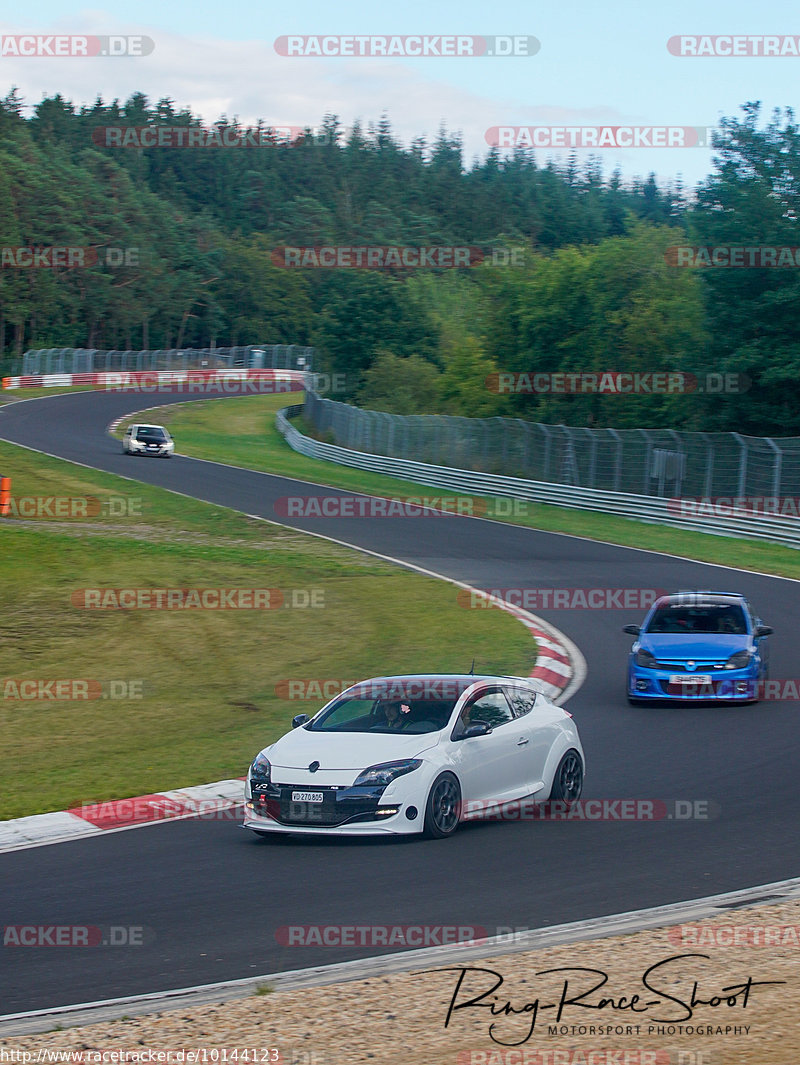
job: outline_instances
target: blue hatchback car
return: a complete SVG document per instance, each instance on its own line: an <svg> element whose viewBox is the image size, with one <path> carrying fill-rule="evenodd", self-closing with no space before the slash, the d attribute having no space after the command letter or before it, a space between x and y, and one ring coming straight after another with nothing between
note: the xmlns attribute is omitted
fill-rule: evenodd
<svg viewBox="0 0 800 1065"><path fill-rule="evenodd" d="M756 616L745 597L737 592L692 591L663 595L653 605L641 626L625 625L624 631L637 637L629 656L627 691L629 703L640 704L657 700L758 702L759 684L767 678L769 662L768 636L774 631Z"/></svg>

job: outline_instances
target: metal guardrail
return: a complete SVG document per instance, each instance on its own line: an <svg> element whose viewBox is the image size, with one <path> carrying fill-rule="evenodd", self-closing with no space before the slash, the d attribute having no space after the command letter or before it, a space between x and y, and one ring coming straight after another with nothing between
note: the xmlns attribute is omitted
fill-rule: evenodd
<svg viewBox="0 0 800 1065"><path fill-rule="evenodd" d="M798 518L734 512L729 516L680 514L680 500L529 480L429 464L408 459L394 458L362 452L315 440L303 435L288 420L303 411L303 405L294 405L277 412L277 427L293 450L310 457L407 480L428 486L476 495L525 500L573 509L596 511L651 523L722 535L769 541L792 547L800 547L800 521Z"/></svg>
<svg viewBox="0 0 800 1065"><path fill-rule="evenodd" d="M800 437L752 437L733 432L701 432L678 429L621 429L549 424L508 417L473 418L444 415L403 415L360 408L308 392L304 414L321 438L344 447L385 456L577 487L661 497L800 496Z"/></svg>
<svg viewBox="0 0 800 1065"><path fill-rule="evenodd" d="M22 376L56 373L84 373L110 371L182 370L200 368L290 369L309 371L313 369L314 348L296 345L245 345L247 346L197 349L187 348L164 350L115 350L56 348L41 349L26 351L22 358Z"/></svg>

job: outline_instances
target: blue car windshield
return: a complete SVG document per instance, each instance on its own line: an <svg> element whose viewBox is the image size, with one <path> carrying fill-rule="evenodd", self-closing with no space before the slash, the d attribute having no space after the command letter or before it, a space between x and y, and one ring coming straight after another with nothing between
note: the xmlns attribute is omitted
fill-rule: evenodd
<svg viewBox="0 0 800 1065"><path fill-rule="evenodd" d="M678 635L725 634L745 635L748 631L743 609L738 604L710 604L701 606L665 605L656 609L646 629L648 634L674 634Z"/></svg>

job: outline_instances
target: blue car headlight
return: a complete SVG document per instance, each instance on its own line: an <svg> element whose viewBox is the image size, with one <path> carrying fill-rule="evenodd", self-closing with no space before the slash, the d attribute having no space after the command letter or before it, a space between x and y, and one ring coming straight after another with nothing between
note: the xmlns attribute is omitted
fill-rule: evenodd
<svg viewBox="0 0 800 1065"><path fill-rule="evenodd" d="M750 666L753 657L752 652L745 650L736 653L729 658L725 665L725 669L742 669Z"/></svg>
<svg viewBox="0 0 800 1065"><path fill-rule="evenodd" d="M379 764L370 767L361 772L355 781L353 786L364 785L373 785L386 786L398 777L414 771L422 765L422 761L418 759L402 759Z"/></svg>
<svg viewBox="0 0 800 1065"><path fill-rule="evenodd" d="M259 783L264 783L269 784L271 781L271 764L263 753L260 753L253 762L250 768L250 779Z"/></svg>
<svg viewBox="0 0 800 1065"><path fill-rule="evenodd" d="M651 653L641 648L635 655L635 664L644 668L653 669L658 668L657 660Z"/></svg>

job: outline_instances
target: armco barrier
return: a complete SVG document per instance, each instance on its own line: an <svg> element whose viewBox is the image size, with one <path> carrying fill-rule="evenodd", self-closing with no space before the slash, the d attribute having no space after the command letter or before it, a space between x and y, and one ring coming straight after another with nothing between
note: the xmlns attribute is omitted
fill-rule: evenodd
<svg viewBox="0 0 800 1065"><path fill-rule="evenodd" d="M797 518L762 514L729 516L683 516L675 513L668 498L624 493L542 482L433 465L406 459L385 457L352 450L306 437L290 424L289 418L303 411L303 405L294 405L277 412L277 427L294 450L307 456L444 489L478 495L520 499L564 507L602 512L651 523L717 534L769 541L796 548L800 547L800 522Z"/></svg>
<svg viewBox="0 0 800 1065"><path fill-rule="evenodd" d="M23 354L21 372L25 375L43 375L87 372L185 370L193 367L289 370L313 370L314 348L289 344L252 344L232 347L125 350L117 349L111 350L87 348L53 348L30 350Z"/></svg>

